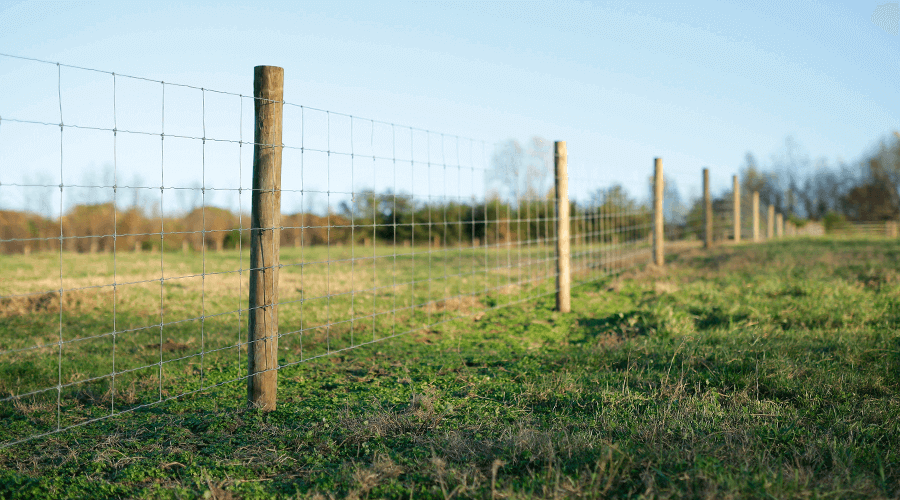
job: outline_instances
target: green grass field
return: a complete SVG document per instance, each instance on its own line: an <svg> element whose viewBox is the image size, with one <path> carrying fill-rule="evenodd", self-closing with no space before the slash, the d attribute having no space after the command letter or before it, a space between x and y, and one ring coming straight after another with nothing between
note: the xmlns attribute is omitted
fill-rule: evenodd
<svg viewBox="0 0 900 500"><path fill-rule="evenodd" d="M686 251L669 257L667 269L636 269L575 288L572 314L554 313L552 295L418 330L400 337L292 365L279 371L279 408L268 415L245 409L245 385L232 383L0 450L0 496L20 498L500 498L621 497L896 498L900 491L900 242L881 239L807 239ZM0 390L5 395L50 386L54 390L2 405L2 442L65 426L240 376L246 357L236 344L245 337L246 323L236 313L247 274L212 274L159 282L159 255L116 256L115 269L118 288L100 287L112 272L111 258L65 255L63 287L99 286L64 294L63 310L53 294L6 301L0 314L0 350L9 351L0 362ZM463 251L327 264L350 250L331 249L332 255L304 254L305 266L284 267L281 280L281 363L291 363L489 306L498 306L549 291L547 280L524 286L509 285L554 271L545 248L523 253L523 268L501 269L503 252ZM1 295L59 289L59 255L0 257ZM205 271L192 256L164 254L163 268L176 277L241 268L236 252L207 259ZM67 384L57 422L57 381ZM285 249L282 263L299 262L298 249ZM116 329L121 334L79 340L95 332ZM489 272L469 273L486 259ZM17 351L40 340L49 346ZM61 354L55 345L61 334L66 342ZM461 293L471 299L445 300Z"/></svg>

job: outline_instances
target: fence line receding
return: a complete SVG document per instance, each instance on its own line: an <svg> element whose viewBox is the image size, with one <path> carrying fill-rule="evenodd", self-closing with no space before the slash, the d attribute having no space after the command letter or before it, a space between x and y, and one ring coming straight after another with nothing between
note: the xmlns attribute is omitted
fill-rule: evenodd
<svg viewBox="0 0 900 500"><path fill-rule="evenodd" d="M293 104L280 67L257 67L253 92L245 95L0 54L16 79L2 84L30 105L0 110L0 342L0 446L7 446L212 388L246 381L248 402L265 410L276 408L277 370L413 332L434 330L446 322L554 294L560 311L569 311L568 282L577 287L651 262L654 245L661 265L663 245L674 250L706 241L727 240L726 220L742 218L723 200L709 200L707 209L665 210L661 159L657 159L656 210L632 198L600 170L581 176L567 174L565 142L534 141L531 150ZM570 197L569 183L589 188L592 197ZM770 219L769 226L781 236L782 223Z"/></svg>

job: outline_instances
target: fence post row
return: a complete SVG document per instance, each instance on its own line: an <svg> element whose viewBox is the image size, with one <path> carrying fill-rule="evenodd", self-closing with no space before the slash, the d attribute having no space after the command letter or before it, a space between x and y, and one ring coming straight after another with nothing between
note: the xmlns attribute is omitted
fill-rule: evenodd
<svg viewBox="0 0 900 500"><path fill-rule="evenodd" d="M738 244L741 240L741 233L740 192L740 186L738 178L736 174L733 178L733 220L734 242Z"/></svg>
<svg viewBox="0 0 900 500"><path fill-rule="evenodd" d="M556 305L559 312L571 312L571 305L570 288L571 284L570 265L570 212L568 192L567 157L566 141L556 141L554 149L555 169L555 183L557 202L557 282Z"/></svg>
<svg viewBox="0 0 900 500"><path fill-rule="evenodd" d="M663 205L664 187L663 168L661 158L655 158L654 162L655 166L654 179L654 242L653 246L654 256L654 263L658 266L664 266L664 220Z"/></svg>
<svg viewBox="0 0 900 500"><path fill-rule="evenodd" d="M254 70L255 125L250 240L250 280L248 348L248 404L270 412L276 408L278 354L278 286L280 238L283 94L284 69L276 66L256 66ZM566 141L555 141L555 184L557 196L557 311L571 312L570 223ZM654 187L654 223L653 256L655 265L664 266L664 178L661 158L655 158ZM708 168L703 168L704 248L710 248L713 243L713 221ZM741 237L740 190L738 177L734 175L734 241L739 242ZM768 206L767 235L771 239L775 229L780 238L783 233L783 221L781 213L774 217L774 206ZM759 241L759 192L753 192L753 241Z"/></svg>
<svg viewBox="0 0 900 500"><path fill-rule="evenodd" d="M709 170L708 168L703 168L703 182L704 222L704 248L711 248L713 240L713 228L712 203L710 193Z"/></svg>
<svg viewBox="0 0 900 500"><path fill-rule="evenodd" d="M284 69L276 66L256 66L254 70L254 88L255 118L250 243L250 260L248 356L248 405L267 411L276 410L278 354L278 317L277 313L280 235L283 95Z"/></svg>

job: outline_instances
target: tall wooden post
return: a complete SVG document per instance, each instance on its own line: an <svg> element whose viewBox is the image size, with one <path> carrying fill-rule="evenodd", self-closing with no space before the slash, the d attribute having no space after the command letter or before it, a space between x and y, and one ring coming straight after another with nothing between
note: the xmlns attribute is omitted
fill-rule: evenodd
<svg viewBox="0 0 900 500"><path fill-rule="evenodd" d="M783 215L779 212L776 216L776 237L781 239L784 235Z"/></svg>
<svg viewBox="0 0 900 500"><path fill-rule="evenodd" d="M760 242L760 236L759 203L759 192L755 190L752 194L752 222L753 226L752 230L753 236L753 242Z"/></svg>
<svg viewBox="0 0 900 500"><path fill-rule="evenodd" d="M248 361L248 401L251 406L270 412L276 408L278 353L278 283L279 267L282 146L283 87L284 68L269 66L256 66L254 72L255 129L251 211L250 258Z"/></svg>
<svg viewBox="0 0 900 500"><path fill-rule="evenodd" d="M733 178L733 220L734 242L737 243L741 241L741 218L740 187L738 176L736 174Z"/></svg>
<svg viewBox="0 0 900 500"><path fill-rule="evenodd" d="M655 158L654 162L655 166L654 179L654 246L653 244L654 263L658 266L664 266L664 220L663 205L664 187L663 168L661 158Z"/></svg>
<svg viewBox="0 0 900 500"><path fill-rule="evenodd" d="M775 206L770 204L768 207L767 216L767 239L774 239L775 215Z"/></svg>
<svg viewBox="0 0 900 500"><path fill-rule="evenodd" d="M711 248L713 241L713 227L712 206L712 202L710 194L709 169L704 167L703 172L703 188L704 218L704 248Z"/></svg>
<svg viewBox="0 0 900 500"><path fill-rule="evenodd" d="M557 212L558 216L557 231L557 291L556 300L557 310L561 312L571 312L571 306L570 289L571 285L570 264L570 214L568 192L567 157L566 141L555 141L555 182L557 198Z"/></svg>

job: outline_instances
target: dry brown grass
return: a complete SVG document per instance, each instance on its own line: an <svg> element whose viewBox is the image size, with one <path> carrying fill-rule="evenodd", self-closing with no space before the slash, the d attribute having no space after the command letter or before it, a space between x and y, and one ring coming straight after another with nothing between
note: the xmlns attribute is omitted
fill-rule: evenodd
<svg viewBox="0 0 900 500"><path fill-rule="evenodd" d="M59 312L59 302L58 293L51 292L41 294L16 297L0 298L0 317L21 316L38 312Z"/></svg>
<svg viewBox="0 0 900 500"><path fill-rule="evenodd" d="M352 417L341 419L338 423L338 428L342 430L341 441L351 445L357 445L365 443L374 438L382 438L403 435L422 435L436 428L443 419L444 413L435 410L433 396L429 395L414 393L408 406L404 408L390 408L377 403L373 411L365 417Z"/></svg>
<svg viewBox="0 0 900 500"><path fill-rule="evenodd" d="M428 303L424 308L424 312L433 313L447 311L459 311L468 313L475 309L479 309L484 306L478 298L471 296L464 296L460 297L455 297Z"/></svg>
<svg viewBox="0 0 900 500"><path fill-rule="evenodd" d="M353 471L352 476L353 480L356 484L356 488L350 491L347 496L348 499L368 498L369 493L373 488L386 481L396 478L405 472L405 469L397 464L388 456L376 452L369 466L363 466Z"/></svg>
<svg viewBox="0 0 900 500"><path fill-rule="evenodd" d="M658 294L669 294L677 292L680 288L677 284L670 281L655 281L654 284L654 291Z"/></svg>
<svg viewBox="0 0 900 500"><path fill-rule="evenodd" d="M171 339L167 339L166 341L161 344L156 343L148 344L144 346L146 349L157 350L161 350L164 352L183 352L191 347L190 343L185 343L175 342Z"/></svg>

